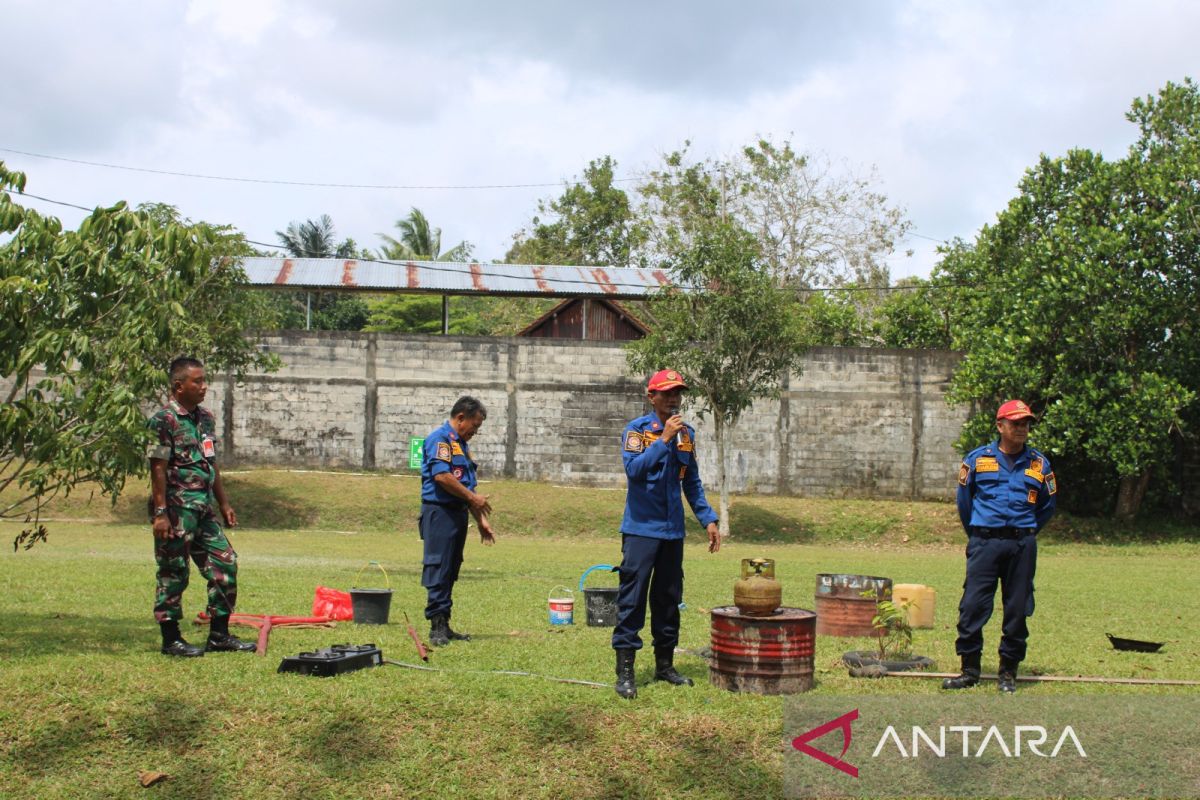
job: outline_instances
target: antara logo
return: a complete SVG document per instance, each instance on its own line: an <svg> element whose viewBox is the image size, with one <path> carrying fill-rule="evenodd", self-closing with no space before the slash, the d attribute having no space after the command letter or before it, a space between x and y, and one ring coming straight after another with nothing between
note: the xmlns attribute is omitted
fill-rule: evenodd
<svg viewBox="0 0 1200 800"><path fill-rule="evenodd" d="M947 752L953 752L947 745L947 738L954 739L956 735L961 740L961 756L979 758L992 745L1007 758L1021 757L1023 748L1029 753L1044 758L1056 758L1068 743L1082 759L1088 757L1074 729L1068 725L1062 730L1050 753L1039 749L1048 744L1050 731L1039 725L1015 725L1008 740L996 725L986 728L976 725L940 726L936 738L919 726L911 726L911 748L906 748L895 726L888 724L870 757L876 758L891 744L901 758L918 758L922 743L929 754L939 758L947 758ZM855 709L808 731L793 739L792 746L797 750L855 778L859 776L858 768L843 759L852 741L852 723L859 718L859 710ZM808 743L840 728L843 745L840 754L836 757L812 746ZM972 733L983 735L976 746L972 747Z"/></svg>
<svg viewBox="0 0 1200 800"><path fill-rule="evenodd" d="M791 743L795 749L843 772L854 778L858 778L858 768L842 759L850 745L852 736L851 723L859 717L858 708L808 731L795 738ZM808 742L823 736L831 731L841 728L843 739L843 747L840 755L836 757L810 746Z"/></svg>

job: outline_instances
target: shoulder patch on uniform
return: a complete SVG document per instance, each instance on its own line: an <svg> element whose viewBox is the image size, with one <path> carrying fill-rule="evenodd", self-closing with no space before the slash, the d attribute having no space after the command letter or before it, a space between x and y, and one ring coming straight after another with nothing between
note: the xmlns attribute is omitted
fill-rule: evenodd
<svg viewBox="0 0 1200 800"><path fill-rule="evenodd" d="M644 449L644 443L642 435L637 430L630 430L626 432L624 444L624 450L630 452L642 452Z"/></svg>
<svg viewBox="0 0 1200 800"><path fill-rule="evenodd" d="M1052 472L1045 476L1045 482L1049 495L1055 495L1057 490L1055 476L1053 472Z"/></svg>
<svg viewBox="0 0 1200 800"><path fill-rule="evenodd" d="M999 472L999 463L995 457L981 456L975 461L975 470L977 473L988 472Z"/></svg>
<svg viewBox="0 0 1200 800"><path fill-rule="evenodd" d="M961 463L958 475L958 483L963 486L967 486L969 481L970 469L969 465L965 461Z"/></svg>
<svg viewBox="0 0 1200 800"><path fill-rule="evenodd" d="M437 442L435 458L448 462L451 461L452 456L451 445L447 442Z"/></svg>

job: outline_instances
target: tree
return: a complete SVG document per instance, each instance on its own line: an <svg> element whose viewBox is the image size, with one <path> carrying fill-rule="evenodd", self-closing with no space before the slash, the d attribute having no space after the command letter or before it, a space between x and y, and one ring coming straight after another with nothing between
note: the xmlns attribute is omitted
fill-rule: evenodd
<svg viewBox="0 0 1200 800"><path fill-rule="evenodd" d="M610 155L589 162L581 180L567 184L558 199L538 201L538 211L527 228L514 235L514 242L506 256L506 263L611 266L629 266L645 240L646 230L637 217L626 192L614 186L614 172L618 164Z"/></svg>
<svg viewBox="0 0 1200 800"><path fill-rule="evenodd" d="M423 213L414 207L406 218L396 221L395 226L401 233L399 240L385 234L378 234L385 241L379 252L382 259L402 261L437 261L456 262L470 259L474 247L468 242L462 241L445 253L441 252L441 229L432 227ZM364 330L407 333L441 333L442 299L433 295L393 293L372 302ZM454 312L450 316L450 333L468 334L478 332L472 320L461 320ZM448 302L452 311L463 299L456 298Z"/></svg>
<svg viewBox="0 0 1200 800"><path fill-rule="evenodd" d="M228 228L182 220L170 206L153 205L131 210L123 203L96 209L73 231L64 231L58 220L14 204L8 190L24 191L26 177L0 164L0 314L0 504L0 518L24 517L32 525L16 538L27 547L47 536L39 516L46 503L83 482L93 482L115 501L128 475L146 470L145 448L149 440L142 407L164 396L167 385L165 369L172 357L190 353L214 369L242 374L249 368L272 369L278 359L262 352L242 332L260 327L263 306L245 302L244 275L236 259L250 252L243 238Z"/></svg>
<svg viewBox="0 0 1200 800"><path fill-rule="evenodd" d="M720 527L722 536L729 535L729 491L726 454L729 430L756 398L778 395L779 376L797 368L804 350L802 336L795 322L793 294L776 286L766 269L756 237L727 221L712 219L694 227L688 245L666 265L678 286L707 287L704 292L686 292L666 286L649 302L656 321L649 335L627 345L628 364L633 372L648 373L669 366L684 374L701 416L711 414L717 446Z"/></svg>
<svg viewBox="0 0 1200 800"><path fill-rule="evenodd" d="M691 234L677 213L681 201L699 204L692 210L709 214L715 209L757 237L768 271L778 284L804 289L857 283L866 286L886 286L889 278L886 260L910 226L901 210L888 204L886 196L874 188L877 179L872 169L863 176L847 169L836 171L827 157L797 153L786 140L781 146L762 138L730 159L687 163L687 146L667 156L665 171L653 172L643 193L657 235L650 240L658 255L678 247ZM691 190L703 179L710 188L702 194ZM672 172L682 180L672 183L658 178Z"/></svg>
<svg viewBox="0 0 1200 800"><path fill-rule="evenodd" d="M370 313L367 303L360 297L341 292L317 292L313 304L311 292L285 292L271 294L282 328L309 327L320 330L363 330ZM276 231L277 236L288 255L297 258L331 258L352 259L367 255L359 252L354 240L347 238L338 244L334 221L327 215L322 215L315 220L292 221L285 231Z"/></svg>
<svg viewBox="0 0 1200 800"><path fill-rule="evenodd" d="M889 348L949 349L952 345L951 326L951 311L946 304L947 294L936 284L917 278L907 278L899 281L873 309L870 325L875 342Z"/></svg>
<svg viewBox="0 0 1200 800"><path fill-rule="evenodd" d="M423 213L414 206L407 217L396 221L393 226L401 233L399 240L383 233L378 234L385 244L380 249L381 257L388 260L428 260L454 262L470 260L474 247L464 240L444 253L441 252L441 229L432 227Z"/></svg>
<svg viewBox="0 0 1200 800"><path fill-rule="evenodd" d="M1109 161L1087 150L1073 150L1059 158L1042 157L1020 182L1020 193L971 246L960 243L946 250L937 274L958 284L954 327L957 346L968 352L953 381L949 398L959 402L971 401L985 411L1007 396L1023 396L1041 416L1035 442L1066 469L1061 485L1081 488L1080 501L1101 488L1118 519L1136 515L1157 467L1172 459L1172 437L1194 411L1200 380L1196 311L1200 306L1200 95L1191 79L1181 85L1169 84L1156 96L1135 101L1127 117L1139 126L1140 137L1123 160ZM990 436L990 415L981 412L967 423L960 444L965 450Z"/></svg>

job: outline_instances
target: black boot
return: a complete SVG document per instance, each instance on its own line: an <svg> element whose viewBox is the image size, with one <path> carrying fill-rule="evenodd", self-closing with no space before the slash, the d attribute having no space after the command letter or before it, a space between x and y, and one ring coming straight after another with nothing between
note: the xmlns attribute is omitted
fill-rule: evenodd
<svg viewBox="0 0 1200 800"><path fill-rule="evenodd" d="M210 622L209 634L205 649L208 652L250 652L256 650L256 643L241 640L228 632L229 620L228 614L220 616L213 616Z"/></svg>
<svg viewBox="0 0 1200 800"><path fill-rule="evenodd" d="M945 679L942 684L942 688L952 690L971 688L979 683L981 671L979 654L962 656L962 671L957 677Z"/></svg>
<svg viewBox="0 0 1200 800"><path fill-rule="evenodd" d="M615 690L620 697L628 699L636 698L637 692L634 676L634 664L636 651L632 649L616 649L616 672L617 680L615 686Z"/></svg>
<svg viewBox="0 0 1200 800"><path fill-rule="evenodd" d="M450 640L447 617L443 615L438 615L431 618L431 625L429 637L431 645L437 647L445 646L449 644Z"/></svg>
<svg viewBox="0 0 1200 800"><path fill-rule="evenodd" d="M452 629L449 623L450 619L448 615L446 618L446 630L449 641L471 641L471 636L468 634L457 632Z"/></svg>
<svg viewBox="0 0 1200 800"><path fill-rule="evenodd" d="M998 672L998 689L1001 693L1012 694L1016 692L1016 679L1017 669L1019 662L1009 660L1001 657Z"/></svg>
<svg viewBox="0 0 1200 800"><path fill-rule="evenodd" d="M673 666L674 647L655 647L656 670L654 676L655 680L665 681L673 685L683 685L690 686L694 685L693 680L680 674Z"/></svg>
<svg viewBox="0 0 1200 800"><path fill-rule="evenodd" d="M182 657L200 657L204 655L204 649L187 643L181 636L179 627L176 621L171 620L160 624L162 639L161 652L166 655Z"/></svg>

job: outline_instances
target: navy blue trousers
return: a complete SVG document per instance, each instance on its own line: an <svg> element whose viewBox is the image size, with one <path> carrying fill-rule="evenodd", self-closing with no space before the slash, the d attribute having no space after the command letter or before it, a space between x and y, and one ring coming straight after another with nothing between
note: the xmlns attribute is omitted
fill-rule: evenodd
<svg viewBox="0 0 1200 800"><path fill-rule="evenodd" d="M971 535L968 540L966 573L960 605L956 651L961 656L971 656L983 653L983 630L992 615L995 591L999 581L1001 589L1003 617L999 654L1002 659L1018 663L1025 658L1028 633L1026 618L1034 612L1034 592L1033 583L1036 565L1037 545L1036 535L1027 535L1019 539L987 538Z"/></svg>
<svg viewBox="0 0 1200 800"><path fill-rule="evenodd" d="M453 586L459 575L467 535L468 513L467 508L455 509L422 502L419 531L424 544L422 578L421 585L427 589L427 604L424 617L431 619L435 616L451 616Z"/></svg>
<svg viewBox="0 0 1200 800"><path fill-rule="evenodd" d="M618 596L618 619L612 638L613 649L639 649L643 646L639 633L645 622L647 599L649 601L654 648L674 648L678 642L680 617L679 609L683 588L683 539L667 540L624 534L622 540L623 561L619 569L620 581Z"/></svg>

